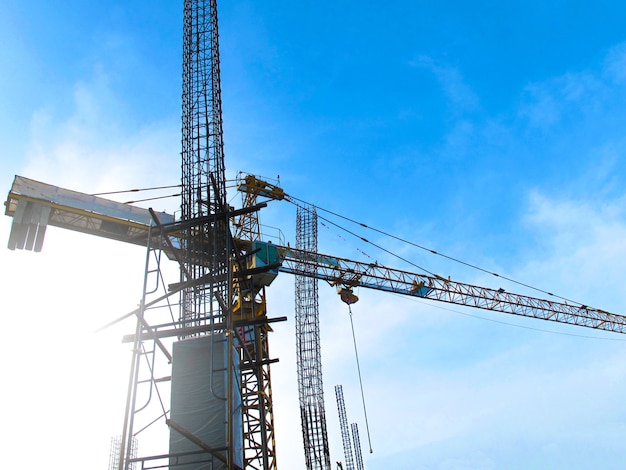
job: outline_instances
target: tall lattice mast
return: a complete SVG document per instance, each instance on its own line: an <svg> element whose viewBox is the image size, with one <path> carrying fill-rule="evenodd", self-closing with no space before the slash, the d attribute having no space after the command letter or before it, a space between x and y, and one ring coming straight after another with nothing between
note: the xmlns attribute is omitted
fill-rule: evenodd
<svg viewBox="0 0 626 470"><path fill-rule="evenodd" d="M188 322L185 326L223 320L223 307L229 296L229 272L228 219L223 216L227 209L226 198L219 54L217 0L184 0L183 78L182 105L182 199L181 208L183 221L207 217L206 221L189 229L183 241L183 257L184 267L181 271L182 280L199 279L211 273L213 282L184 289L181 313L181 320ZM208 216L223 214L211 220Z"/></svg>
<svg viewBox="0 0 626 470"><path fill-rule="evenodd" d="M295 309L298 383L302 428L306 465L308 470L317 469L330 470L331 466L328 442L324 403L320 346L319 317L318 284L317 280L307 276L295 276L295 293L296 305ZM296 242L297 248L311 252L317 252L317 216L314 207L297 207ZM309 265L303 265L302 269L317 269Z"/></svg>
<svg viewBox="0 0 626 470"><path fill-rule="evenodd" d="M213 377L225 368L224 394L213 394L216 400L223 400L226 405L225 428L226 444L224 465L220 464L216 467L230 470L235 462L241 459L240 450L235 448L239 432L234 424L236 410L239 378L234 376L238 367L231 351L234 351L233 320L230 308L232 301L232 247L229 223L229 209L226 200L226 184L223 137L217 0L184 0L182 120L182 183L181 220L190 224L183 230L182 245L181 282L192 283L182 291L180 317L181 337L195 336L201 333L187 334L185 329L207 325L211 328L202 333L212 335L209 362L210 387L213 387ZM215 345L219 340L218 333L222 333L225 344L225 359L214 354Z"/></svg>
<svg viewBox="0 0 626 470"><path fill-rule="evenodd" d="M343 390L341 385L335 385L335 391L337 404L343 445L345 462L345 470L355 470L354 461L350 436L350 432L348 426L347 416L343 394Z"/></svg>
<svg viewBox="0 0 626 470"><path fill-rule="evenodd" d="M364 470L364 465L360 440L359 432L357 423L351 423L352 436L354 447L354 452L356 459L356 470Z"/></svg>
<svg viewBox="0 0 626 470"><path fill-rule="evenodd" d="M258 275L252 274L244 277L237 277L234 284L235 303L233 309L234 317L240 326L235 330L243 345L239 349L241 364L241 390L243 422L244 466L245 470L277 470L270 366L273 361L269 356L268 336L271 329L267 323L265 284ZM253 251L253 243L262 239L257 210L249 212L245 212L237 219L234 236L235 240L245 246L249 243L248 251ZM258 197L262 194L266 197L270 197L271 192L259 191L256 178L250 175L238 181L238 188L243 194L242 208L251 209L257 206ZM235 265L235 271L245 270L244 266ZM277 190L276 197L282 197L282 193ZM251 253L245 259L250 259Z"/></svg>

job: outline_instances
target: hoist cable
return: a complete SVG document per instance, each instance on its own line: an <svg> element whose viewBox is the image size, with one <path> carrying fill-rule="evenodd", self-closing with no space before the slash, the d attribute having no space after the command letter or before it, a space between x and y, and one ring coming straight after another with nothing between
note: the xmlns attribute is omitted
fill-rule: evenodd
<svg viewBox="0 0 626 470"><path fill-rule="evenodd" d="M364 392L361 373L355 333L353 321L353 317L350 304L348 304L350 321L351 325L355 354L361 394L366 427L369 446L370 448L369 452L373 453L369 428Z"/></svg>

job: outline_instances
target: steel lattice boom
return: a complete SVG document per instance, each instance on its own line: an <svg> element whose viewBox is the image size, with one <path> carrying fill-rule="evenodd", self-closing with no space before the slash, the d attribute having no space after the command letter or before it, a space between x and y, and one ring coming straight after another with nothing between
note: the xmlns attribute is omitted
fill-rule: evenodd
<svg viewBox="0 0 626 470"><path fill-rule="evenodd" d="M284 247L279 250L282 261L281 271L297 275L312 276L324 280L337 287L361 287L434 300L460 305L495 311L625 334L626 330L626 317L583 305L558 302L507 292L502 289L492 289L449 280L442 277L416 273L390 268L373 263L367 263Z"/></svg>

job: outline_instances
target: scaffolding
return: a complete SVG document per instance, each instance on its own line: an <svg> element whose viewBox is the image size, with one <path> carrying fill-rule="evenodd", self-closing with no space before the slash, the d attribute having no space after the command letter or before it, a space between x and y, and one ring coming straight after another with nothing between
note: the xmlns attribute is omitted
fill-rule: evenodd
<svg viewBox="0 0 626 470"><path fill-rule="evenodd" d="M169 428L169 452L141 458L142 465L156 465L165 459L169 468L186 468L237 469L243 466L241 416L240 363L231 307L233 302L233 260L237 259L230 231L230 208L226 202L217 7L216 0L185 0L183 34L181 208L181 222L168 226L155 218L155 231L164 242L148 245L143 297L137 317L136 333L127 340L134 344L121 455L126 454L123 470L127 470L132 460L127 449L130 439L150 428L154 422L164 419ZM162 246L170 247L170 253L179 265L179 282L165 283L161 261ZM203 358L196 373L186 369L195 354ZM160 386L169 382L170 410ZM164 358L171 367L163 374L157 360ZM200 390L204 387L212 393L189 393L188 387ZM155 419L143 418L141 427L137 422L151 409ZM178 294L180 301L170 301L172 294ZM169 319L163 312L170 312Z"/></svg>
<svg viewBox="0 0 626 470"><path fill-rule="evenodd" d="M122 436L115 436L111 438L108 470L118 470L120 462L120 451L122 440ZM137 439L132 440L130 455L133 460L137 457L138 448L138 444ZM134 462L128 466L130 470L136 470L136 465Z"/></svg>

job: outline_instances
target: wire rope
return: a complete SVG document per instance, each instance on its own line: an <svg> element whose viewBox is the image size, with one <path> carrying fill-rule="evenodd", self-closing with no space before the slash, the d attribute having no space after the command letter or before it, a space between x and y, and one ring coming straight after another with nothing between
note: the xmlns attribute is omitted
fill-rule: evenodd
<svg viewBox="0 0 626 470"><path fill-rule="evenodd" d="M361 394L367 434L369 447L370 447L369 452L373 453L370 433L365 400L360 365L355 332L354 328L353 317L351 307L348 303L349 314L352 332L355 354Z"/></svg>
<svg viewBox="0 0 626 470"><path fill-rule="evenodd" d="M182 195L178 193L176 194L172 194L164 196L153 197L149 198L141 199L131 201L127 201L123 204L131 204L155 200L164 199L172 197L177 197Z"/></svg>
<svg viewBox="0 0 626 470"><path fill-rule="evenodd" d="M494 319L488 318L481 316L446 307L432 303L428 303L414 297L408 297L409 300L431 307L480 320L486 321L499 324L506 326L518 328L545 333L563 336L567 336L594 340L603 341L609 341L626 342L626 339L594 336L562 332L546 329L526 326ZM393 293L400 298L407 299L407 297L401 294Z"/></svg>
<svg viewBox="0 0 626 470"><path fill-rule="evenodd" d="M468 262L459 259L439 252L416 243L402 238L379 229L371 227L366 224L321 207L313 205L290 195L286 200L293 200L302 202L313 206L318 210L342 219L354 224L412 246L452 261L510 282L559 299L577 304L584 305L583 303L551 292L497 273ZM436 277L441 277L427 270L389 250L385 249L363 237L323 217L318 215L321 219L373 246L395 257Z"/></svg>
<svg viewBox="0 0 626 470"><path fill-rule="evenodd" d="M125 193L147 191L163 189L169 189L173 188L182 187L182 184L176 184L178 185L159 186L157 187L143 188L124 190L96 193L90 194L93 196L99 196Z"/></svg>

